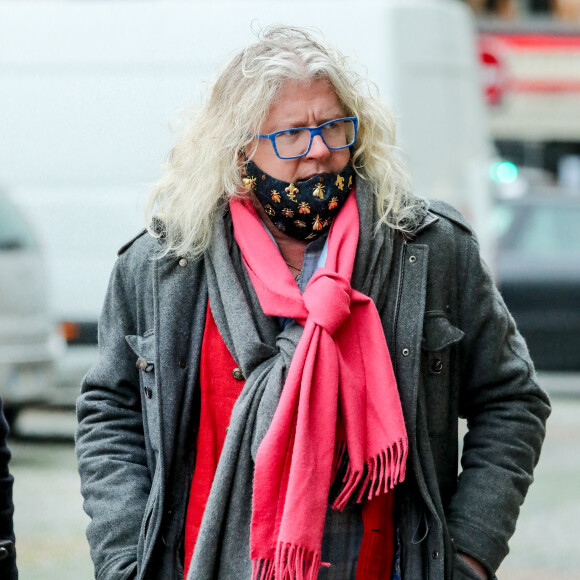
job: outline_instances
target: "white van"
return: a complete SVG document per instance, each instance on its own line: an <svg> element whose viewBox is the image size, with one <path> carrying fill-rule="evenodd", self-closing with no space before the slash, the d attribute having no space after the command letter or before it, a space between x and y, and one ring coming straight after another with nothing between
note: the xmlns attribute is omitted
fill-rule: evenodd
<svg viewBox="0 0 580 580"><path fill-rule="evenodd" d="M3 403L5 417L12 429L19 411L27 406L44 403L54 393L54 362L63 349L62 339L56 334L49 315L46 291L46 265L34 234L25 219L0 190L0 393Z"/></svg>
<svg viewBox="0 0 580 580"><path fill-rule="evenodd" d="M489 246L486 227L489 195L487 173L491 151L479 78L474 26L469 10L462 2L449 0L363 0L257 1L135 2L89 2L0 3L0 183L35 222L51 267L50 291L55 318L72 324L64 325L71 346L67 360L80 359L67 370L74 393L82 374L93 359L96 322L117 248L143 226L143 202L150 183L160 176L160 166L174 141L170 126L177 120L180 106L200 101L217 68L237 50L255 39L254 30L276 22L318 28L326 39L359 62L398 116L400 146L406 151L416 190L425 196L446 199L463 211L479 231L485 252Z"/></svg>

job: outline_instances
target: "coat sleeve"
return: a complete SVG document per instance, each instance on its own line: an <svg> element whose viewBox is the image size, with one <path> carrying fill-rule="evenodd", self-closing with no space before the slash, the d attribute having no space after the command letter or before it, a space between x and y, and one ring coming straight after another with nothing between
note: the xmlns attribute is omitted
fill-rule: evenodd
<svg viewBox="0 0 580 580"><path fill-rule="evenodd" d="M465 437L461 460L462 470L447 513L448 527L456 548L476 558L491 572L495 571L508 552L508 541L514 531L521 504L533 479L533 471L538 461L545 433L545 423L550 411L549 401L544 391L538 386L534 369L526 345L494 284L487 268L480 258L478 244L473 236L465 236L466 243L459 266L459 326L466 333L460 347L461 377L459 400L459 414L467 419L468 432Z"/></svg>
<svg viewBox="0 0 580 580"><path fill-rule="evenodd" d="M6 442L8 431L8 425L4 416L2 402L0 398L0 541L14 542L13 519L13 513L14 509L12 496L13 484L13 478L9 472L8 466L11 455ZM8 544L4 549L0 555L0 578L8 580L16 580L18 577L16 566L16 556L13 550L13 544Z"/></svg>
<svg viewBox="0 0 580 580"><path fill-rule="evenodd" d="M99 356L97 362L84 378L77 404L78 427L76 441L76 449L85 511L91 519L87 532L96 578L100 580L125 580L134 576L137 565L137 550L142 521L151 487L151 476L147 462L138 372L135 366L135 358L124 337L137 334L135 285L122 267L125 256L121 256L112 273L99 325Z"/></svg>

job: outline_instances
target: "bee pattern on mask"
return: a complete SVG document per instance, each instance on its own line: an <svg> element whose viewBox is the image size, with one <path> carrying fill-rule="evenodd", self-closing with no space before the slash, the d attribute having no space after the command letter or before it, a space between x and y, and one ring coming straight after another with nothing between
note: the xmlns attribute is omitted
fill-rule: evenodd
<svg viewBox="0 0 580 580"><path fill-rule="evenodd" d="M244 177L243 179L242 177L242 182L245 189L250 190L254 188L256 184L256 178L254 177L248 178L250 177Z"/></svg>
<svg viewBox="0 0 580 580"><path fill-rule="evenodd" d="M353 166L349 163L339 172L315 173L309 177L305 175L299 181L281 180L263 171L253 161L247 160L245 171L242 175L244 187L258 199L262 216L267 215L274 226L296 240L309 241L317 239L331 228L336 216L343 206L356 183Z"/></svg>
<svg viewBox="0 0 580 580"><path fill-rule="evenodd" d="M299 191L299 189L295 187L294 183L290 183L288 187L285 188L285 192L287 193L289 198L293 201L295 201L295 196Z"/></svg>
<svg viewBox="0 0 580 580"><path fill-rule="evenodd" d="M313 196L322 199L324 198L324 186L322 183L318 183L315 187L315 188L313 192Z"/></svg>
<svg viewBox="0 0 580 580"><path fill-rule="evenodd" d="M349 176L348 185L347 184L348 189L350 189L352 185L352 176L353 175Z"/></svg>

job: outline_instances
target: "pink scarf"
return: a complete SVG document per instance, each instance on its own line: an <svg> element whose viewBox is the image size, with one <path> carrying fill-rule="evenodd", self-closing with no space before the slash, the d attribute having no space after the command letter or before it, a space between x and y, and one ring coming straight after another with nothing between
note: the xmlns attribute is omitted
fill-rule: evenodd
<svg viewBox="0 0 580 580"><path fill-rule="evenodd" d="M342 489L332 507L341 511L355 491L357 501L387 492L404 479L408 444L396 382L380 319L374 301L350 287L359 231L358 209L353 191L330 229L326 265L315 272L303 295L249 200L233 200L230 204L235 236L262 308L267 315L294 318L304 326L303 334L296 348L272 423L258 450L255 465L250 547L253 580L316 579L321 564L321 545L329 490L345 451L349 456Z"/></svg>

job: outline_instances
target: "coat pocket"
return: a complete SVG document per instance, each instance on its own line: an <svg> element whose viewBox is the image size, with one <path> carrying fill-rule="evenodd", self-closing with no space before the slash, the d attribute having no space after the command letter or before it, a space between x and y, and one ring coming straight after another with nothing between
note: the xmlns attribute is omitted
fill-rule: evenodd
<svg viewBox="0 0 580 580"><path fill-rule="evenodd" d="M480 577L474 569L457 554L455 554L454 568L452 576L453 580L480 580Z"/></svg>
<svg viewBox="0 0 580 580"><path fill-rule="evenodd" d="M423 331L422 352L422 371L429 430L429 434L437 434L446 432L449 428L449 424L451 407L456 404L455 397L452 392L450 383L451 373L451 354L452 346L460 341L464 335L463 331L452 325L444 312L430 312L425 315Z"/></svg>
<svg viewBox="0 0 580 580"><path fill-rule="evenodd" d="M157 528L161 519L161 515L160 508L161 504L160 500L161 494L161 470L157 469L154 475L148 499L142 520L137 549L137 559L139 571L137 576L141 578L142 569L140 569L146 557L151 550L156 528Z"/></svg>
<svg viewBox="0 0 580 580"><path fill-rule="evenodd" d="M137 335L129 335L124 337L136 356L135 364L139 371L142 409L144 416L143 420L146 439L154 452L158 454L160 446L160 432L158 402L158 393L155 370L156 350L156 344L154 330L146 331L143 336Z"/></svg>

